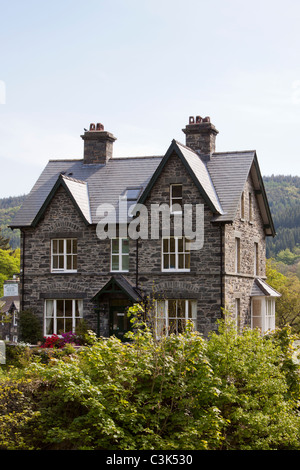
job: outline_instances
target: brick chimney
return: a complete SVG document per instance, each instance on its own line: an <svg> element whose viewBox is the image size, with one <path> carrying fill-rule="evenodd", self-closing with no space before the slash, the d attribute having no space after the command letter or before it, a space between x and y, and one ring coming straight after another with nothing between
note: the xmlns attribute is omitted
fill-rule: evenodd
<svg viewBox="0 0 300 470"><path fill-rule="evenodd" d="M89 130L85 130L85 134L81 136L84 141L84 164L106 164L108 160L112 157L113 151L113 144L116 139L112 134L104 130L104 126L99 123L95 124L90 124Z"/></svg>
<svg viewBox="0 0 300 470"><path fill-rule="evenodd" d="M216 136L218 132L214 125L210 121L209 117L202 118L201 116L189 117L189 124L182 130L186 135L186 146L190 148L195 151L198 151L202 154L211 154L215 152L215 144Z"/></svg>

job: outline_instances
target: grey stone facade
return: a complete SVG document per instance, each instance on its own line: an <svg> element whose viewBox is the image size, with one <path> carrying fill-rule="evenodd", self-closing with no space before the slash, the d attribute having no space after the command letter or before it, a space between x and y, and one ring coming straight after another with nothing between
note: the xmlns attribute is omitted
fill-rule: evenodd
<svg viewBox="0 0 300 470"><path fill-rule="evenodd" d="M41 186L44 192L35 212L25 205L23 214L32 212L33 219L25 224L25 216L14 224L22 230L21 247L21 310L32 309L44 325L46 300L75 299L82 301L83 317L90 328L94 329L101 336L112 334L112 312L115 306L118 315L122 315L122 310L140 299L165 300L173 299L191 301L196 305L196 327L204 335L217 328L217 321L228 311L235 315L237 307L241 327L251 324L251 294L254 280L258 277L265 279L265 236L272 233L272 223L265 200L259 199L258 194L263 194L258 176L254 182L250 167L255 170L256 156L252 153L238 157L215 154L215 138L218 132L208 119L194 123L191 119L185 130L187 148L178 144L174 140L167 155L155 162L151 156L149 160L129 159L127 173L132 176L130 187L142 187L142 201L147 210L148 239L129 239L129 258L128 271L119 273L111 270L112 248L110 239L100 240L97 235L97 223L96 210L91 209L90 222L87 222L87 203L82 189L82 181L86 181L90 207L95 207L105 183L92 180L103 170L109 179L107 186L114 204L118 192L113 193L114 185L120 185L119 193L123 194L130 185L121 182L128 176L119 173L111 165L116 160L112 158L112 143L116 139L101 126L96 130L91 129L84 134L84 161L72 162L69 175L74 175L73 187L63 183L59 162L55 163L59 172L48 177L48 181L62 181L53 192L51 183L46 192L43 175ZM185 271L175 270L170 272L162 270L162 223L160 219L159 238L151 239L151 213L153 205L170 204L170 191L173 184L182 185L182 204L201 205L204 209L204 242L202 248L190 251L190 268ZM51 268L51 242L55 239L77 239L77 270L68 272L54 272ZM225 192L222 171L217 168L221 158L228 162ZM226 201L231 190L230 180L232 172L237 172L232 189L234 204ZM240 269L236 271L236 238L240 247ZM143 163L149 174L144 176L137 171L137 165ZM170 215L170 237L174 236L174 216ZM244 210L242 215L240 194L243 190ZM251 197L251 217L249 218L249 197ZM35 202L37 197L34 193L29 200ZM80 182L81 188L76 194L76 186ZM196 222L193 211L193 229ZM215 187L220 180L220 187Z"/></svg>

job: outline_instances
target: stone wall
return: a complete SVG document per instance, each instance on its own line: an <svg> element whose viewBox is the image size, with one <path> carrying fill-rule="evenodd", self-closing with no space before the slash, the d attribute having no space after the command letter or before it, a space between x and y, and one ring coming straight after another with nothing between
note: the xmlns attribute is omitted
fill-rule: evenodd
<svg viewBox="0 0 300 470"><path fill-rule="evenodd" d="M63 187L60 187L49 205L37 227L25 230L25 269L24 308L31 308L43 322L44 298L82 298L84 305L84 315L90 326L96 329L97 321L94 303L90 300L109 280L112 274L110 270L110 240L98 240L96 233L96 226L86 226ZM197 299L198 311L198 329L205 334L214 327L216 321L220 316L221 295L220 276L220 239L219 228L210 223L212 214L206 205L204 212L204 246L200 251L191 251L191 272L166 273L161 271L162 247L162 240L138 240L138 287L147 295L169 298ZM169 203L170 183L183 183L183 203L200 204L205 203L177 155L171 156L150 195L146 203L148 210L152 203ZM78 239L78 273L51 273L50 238L73 237ZM135 286L136 280L136 240L130 240L129 272L124 275ZM100 324L102 335L108 335L108 303L106 299L100 306L101 313Z"/></svg>
<svg viewBox="0 0 300 470"><path fill-rule="evenodd" d="M138 253L136 253L137 242L130 239L129 272L124 275L132 284L136 285L136 261L138 257L138 286L145 295L160 299L197 299L197 329L205 335L216 327L216 322L222 315L222 292L225 297L226 308L232 308L236 298L240 298L243 323L250 324L250 303L249 296L254 278L253 269L253 252L255 239L259 245L259 276L265 277L265 244L263 228L251 180L249 177L245 189L245 208L249 191L253 196L253 220L249 222L246 209L246 217L243 221L238 213L233 225L227 225L223 234L219 226L211 222L213 214L206 204L204 207L204 246L199 250L191 250L190 272L162 272L162 244L161 239L138 240ZM99 240L96 234L96 225L86 226L63 187L60 186L36 228L25 229L25 267L24 308L31 308L43 322L44 298L83 298L84 316L90 328L97 329L97 316L95 312L95 305L91 300L109 280L112 275L110 266L111 246L110 240ZM203 199L189 174L177 155L173 153L170 157L146 201L149 216L148 221L150 225L151 204L170 204L170 184L179 183L183 185L183 204L205 204ZM78 273L51 273L51 261L50 250L51 238L64 238L73 237L78 239ZM100 335L108 336L109 300L104 297L100 305ZM237 275L234 271L234 240L237 233L241 241L241 273ZM225 276L221 277L221 243L223 236L226 244L224 248Z"/></svg>
<svg viewBox="0 0 300 470"><path fill-rule="evenodd" d="M250 294L255 277L254 268L254 243L258 243L258 277L265 278L265 261L266 245L263 224L255 194L251 177L249 174L244 190L244 218L241 217L241 204L238 210L233 224L225 226L225 308L233 313L235 310L235 299L240 298L240 309L242 326L250 325L251 319L251 315ZM235 270L235 239L237 236L240 240L240 272L237 274ZM251 194L252 204L252 217L250 221L249 217L249 193Z"/></svg>
<svg viewBox="0 0 300 470"><path fill-rule="evenodd" d="M157 298L176 299L197 299L197 329L205 335L211 330L216 328L216 322L221 316L221 294L220 257L221 249L220 230L218 226L211 223L212 213L206 204L204 206L204 244L202 250L191 250L191 259L190 272L178 272L170 273L161 271L162 247L162 240L139 240L139 285L147 293L153 292ZM157 180L145 204L150 214L151 204L170 204L170 184L178 183L183 185L183 204L204 204L204 201L193 181L178 156L174 153L169 159ZM193 229L195 229L195 213L193 213ZM173 226L171 223L171 231Z"/></svg>

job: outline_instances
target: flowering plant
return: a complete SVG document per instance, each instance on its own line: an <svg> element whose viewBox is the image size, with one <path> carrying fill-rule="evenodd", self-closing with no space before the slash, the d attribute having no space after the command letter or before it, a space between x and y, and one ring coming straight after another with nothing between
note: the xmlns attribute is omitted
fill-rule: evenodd
<svg viewBox="0 0 300 470"><path fill-rule="evenodd" d="M56 334L46 337L44 337L45 342L41 345L41 348L58 348L56 349L62 348L67 344L74 344L78 345L79 343L78 339L76 335L70 331L71 332L63 333L60 337Z"/></svg>

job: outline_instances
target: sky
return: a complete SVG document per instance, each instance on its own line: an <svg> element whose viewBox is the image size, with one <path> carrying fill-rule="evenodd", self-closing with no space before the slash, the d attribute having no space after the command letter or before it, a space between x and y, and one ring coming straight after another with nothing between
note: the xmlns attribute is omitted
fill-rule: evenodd
<svg viewBox="0 0 300 470"><path fill-rule="evenodd" d="M209 116L219 132L216 143L216 151L256 150L262 175L300 175L300 0L251 0L112 0L53 0L49 2L30 0L0 1L0 198L28 194L49 159L83 158L83 142L81 136L90 123L100 123L118 139L114 144L114 156L164 155L173 138L185 144L185 136L182 131L191 116Z"/></svg>

